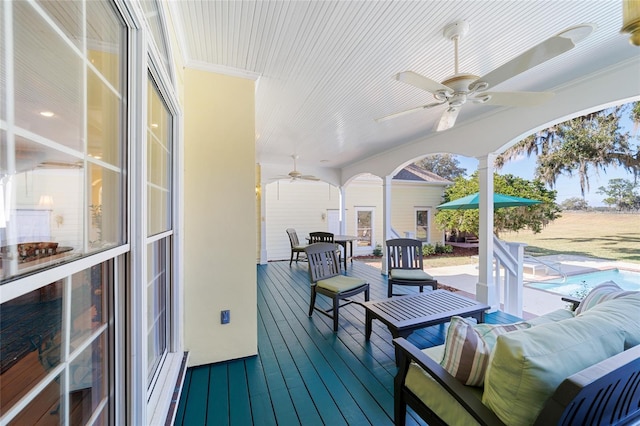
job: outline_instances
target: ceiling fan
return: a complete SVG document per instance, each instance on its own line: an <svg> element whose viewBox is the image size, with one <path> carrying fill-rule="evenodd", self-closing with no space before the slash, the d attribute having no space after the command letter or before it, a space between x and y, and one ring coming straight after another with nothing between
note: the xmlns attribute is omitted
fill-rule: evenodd
<svg viewBox="0 0 640 426"><path fill-rule="evenodd" d="M290 156L294 159L293 160L294 166L292 171L291 171L286 175L282 175L275 178L276 180L288 178L292 181L302 180L319 181L320 179L312 175L304 175L299 171L297 170L297 166L296 162L299 157L295 154Z"/></svg>
<svg viewBox="0 0 640 426"><path fill-rule="evenodd" d="M510 61L481 77L472 74L460 73L458 67L458 41L469 31L469 24L465 21L457 21L445 26L443 35L454 42L454 74L440 83L411 71L404 71L394 76L397 80L409 84L433 94L436 102L413 108L376 119L377 122L397 117L420 110L447 104L447 108L436 125L435 131L442 131L453 127L461 108L467 101L488 105L517 106L532 106L541 104L555 95L551 92L485 92L489 89L525 71L551 59L575 47L576 43L589 36L596 26L592 24L583 24L569 28L531 48Z"/></svg>

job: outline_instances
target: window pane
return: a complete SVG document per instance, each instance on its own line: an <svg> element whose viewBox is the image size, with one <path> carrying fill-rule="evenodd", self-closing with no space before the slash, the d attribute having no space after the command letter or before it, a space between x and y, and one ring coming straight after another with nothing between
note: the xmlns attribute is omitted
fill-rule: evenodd
<svg viewBox="0 0 640 426"><path fill-rule="evenodd" d="M89 156L116 166L121 165L121 135L122 131L121 116L121 100L118 94L113 92L90 68L87 73L87 95L88 109L87 114L88 128L88 152Z"/></svg>
<svg viewBox="0 0 640 426"><path fill-rule="evenodd" d="M6 124L13 132L0 130L0 281L74 259L85 254L124 242L125 217L124 190L124 97L124 27L110 2L53 2L41 1L37 3L25 2L2 2L2 8L12 7L14 20L13 50L15 57L8 63L2 55L2 82L4 88L10 72L14 80L15 91L2 91L2 107L14 106L15 122ZM13 116L2 109L2 119ZM49 14L50 21L43 18L41 14Z"/></svg>
<svg viewBox="0 0 640 426"><path fill-rule="evenodd" d="M416 213L416 238L421 241L428 241L428 210L417 210Z"/></svg>
<svg viewBox="0 0 640 426"><path fill-rule="evenodd" d="M358 238L357 245L361 247L366 247L372 245L371 241L372 223L372 211L357 211L357 234Z"/></svg>
<svg viewBox="0 0 640 426"><path fill-rule="evenodd" d="M153 235L171 229L171 179L172 175L171 162L171 124L170 115L150 78L148 88L148 109L147 144L147 181L148 235Z"/></svg>
<svg viewBox="0 0 640 426"><path fill-rule="evenodd" d="M5 412L47 375L49 371L60 364L63 351L61 341L63 286L60 280L0 305L0 380L2 387L0 394L0 414Z"/></svg>
<svg viewBox="0 0 640 426"><path fill-rule="evenodd" d="M124 242L124 229L126 225L123 213L123 174L89 162L89 181L86 185L90 188L88 209L87 214L90 219L89 236L89 251L114 246Z"/></svg>
<svg viewBox="0 0 640 426"><path fill-rule="evenodd" d="M171 238L167 238L155 242L148 245L147 256L147 272L148 280L147 289L148 361L149 368L148 375L148 380L152 379L159 364L164 354L167 350L167 336L168 332L167 323L167 312L168 290L170 283L170 257L168 246Z"/></svg>
<svg viewBox="0 0 640 426"><path fill-rule="evenodd" d="M70 398L70 424L86 424L99 404L106 398L108 381L107 369L106 338L103 333L88 347L77 357L70 363L69 372L69 383L68 390Z"/></svg>
<svg viewBox="0 0 640 426"><path fill-rule="evenodd" d="M84 144L83 84L84 66L83 60L72 49L27 2L11 2L14 8L15 96L15 122L18 127L48 139L54 142L81 152ZM53 116L42 116L46 112L51 112Z"/></svg>
<svg viewBox="0 0 640 426"><path fill-rule="evenodd" d="M106 322L106 318L104 310L106 304L104 298L106 294L104 281L109 277L103 277L101 265L97 265L75 274L72 276L71 331L71 350L75 349L90 337L93 332Z"/></svg>
<svg viewBox="0 0 640 426"><path fill-rule="evenodd" d="M64 424L61 414L60 406L61 400L60 381L60 377L58 377L53 381L39 394L11 421L7 424L18 426L42 424Z"/></svg>

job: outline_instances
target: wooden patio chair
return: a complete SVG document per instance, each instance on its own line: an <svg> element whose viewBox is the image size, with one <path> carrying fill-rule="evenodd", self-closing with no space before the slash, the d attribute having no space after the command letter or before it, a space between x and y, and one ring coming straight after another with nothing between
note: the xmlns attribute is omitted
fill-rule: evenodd
<svg viewBox="0 0 640 426"><path fill-rule="evenodd" d="M419 286L419 291L423 292L424 286L430 286L434 291L437 287L437 281L423 270L423 263L422 242L418 240L406 238L386 240L387 254L388 276L388 297L394 296L393 289L393 285L414 286Z"/></svg>
<svg viewBox="0 0 640 426"><path fill-rule="evenodd" d="M290 262L289 266L291 266L294 258L295 253L295 259L298 263L300 253L304 253L305 245L301 245L299 242L296 230L292 228L287 228L286 232L289 238L291 249L291 253Z"/></svg>
<svg viewBox="0 0 640 426"><path fill-rule="evenodd" d="M355 302L347 299L364 291L364 301L369 301L369 284L364 279L342 275L339 261L334 243L321 242L308 245L305 250L309 264L309 277L311 285L309 314L310 318L315 310L333 319L333 331L338 332L339 308ZM325 310L315 307L316 295L319 293L332 299L332 308ZM340 304L342 300L347 303Z"/></svg>
<svg viewBox="0 0 640 426"><path fill-rule="evenodd" d="M334 234L329 232L323 232L317 231L319 232L310 232L309 236L309 240L310 244L322 242L335 243L334 238ZM339 261L341 261L341 253L339 244L335 244L336 249Z"/></svg>

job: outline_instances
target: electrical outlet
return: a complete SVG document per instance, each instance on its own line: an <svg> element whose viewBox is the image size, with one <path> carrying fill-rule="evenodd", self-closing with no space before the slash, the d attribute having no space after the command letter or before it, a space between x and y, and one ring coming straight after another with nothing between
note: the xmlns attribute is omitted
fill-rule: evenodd
<svg viewBox="0 0 640 426"><path fill-rule="evenodd" d="M230 321L230 310L225 310L221 311L221 324L228 324Z"/></svg>

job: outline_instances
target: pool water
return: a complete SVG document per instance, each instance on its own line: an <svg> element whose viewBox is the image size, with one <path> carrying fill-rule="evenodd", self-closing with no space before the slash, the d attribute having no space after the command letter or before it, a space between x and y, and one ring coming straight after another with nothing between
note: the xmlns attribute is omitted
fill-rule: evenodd
<svg viewBox="0 0 640 426"><path fill-rule="evenodd" d="M527 283L528 287L552 292L563 295L569 296L584 295L591 289L601 283L608 281L612 281L625 290L635 290L640 291L640 272L615 269L601 271L582 274L568 276L564 282L555 280L553 281L537 282Z"/></svg>

